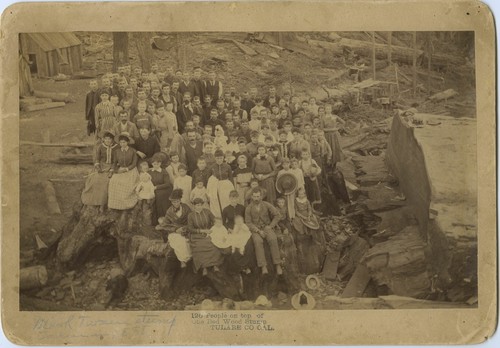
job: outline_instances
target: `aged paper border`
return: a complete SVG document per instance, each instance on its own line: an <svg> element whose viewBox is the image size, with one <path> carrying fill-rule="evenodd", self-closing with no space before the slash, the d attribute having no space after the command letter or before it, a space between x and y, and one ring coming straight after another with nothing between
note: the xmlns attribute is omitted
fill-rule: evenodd
<svg viewBox="0 0 500 348"><path fill-rule="evenodd" d="M267 2L169 3L32 3L16 4L6 9L2 15L0 37L1 69L2 191L2 323L6 336L16 344L47 345L61 344L78 345L118 345L159 344L163 345L246 344L256 345L271 344L307 345L354 344L468 344L482 342L493 334L496 326L497 304L495 166L495 38L493 17L486 5L473 1L447 1L390 2L362 1L351 2L298 2L276 3ZM18 32L68 31L323 31L344 30L405 30L476 30L476 49L478 178L479 254L479 305L477 309L299 311L265 311L263 315L274 331L212 331L205 325L193 325L192 312L154 312L156 322L143 331L136 325L142 312L18 312L19 234L19 136L18 109ZM51 330L38 328L41 319ZM260 311L248 311L255 317Z"/></svg>

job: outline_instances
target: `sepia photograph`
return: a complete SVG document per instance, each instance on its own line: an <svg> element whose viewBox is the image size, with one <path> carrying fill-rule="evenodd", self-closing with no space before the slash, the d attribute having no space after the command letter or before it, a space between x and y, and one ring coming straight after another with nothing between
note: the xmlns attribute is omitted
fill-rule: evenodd
<svg viewBox="0 0 500 348"><path fill-rule="evenodd" d="M39 4L14 6L2 14L1 58L2 156L2 323L6 337L17 345L200 345L469 344L483 342L494 333L497 315L495 165L495 75L493 18L487 8L473 1L450 7L445 1L431 4L385 3L369 7L344 3L261 3Z"/></svg>
<svg viewBox="0 0 500 348"><path fill-rule="evenodd" d="M473 32L391 32L360 31L354 32L81 32L25 33L19 34L20 104L20 310L87 310L348 309L448 308L477 306L477 227L475 65Z"/></svg>

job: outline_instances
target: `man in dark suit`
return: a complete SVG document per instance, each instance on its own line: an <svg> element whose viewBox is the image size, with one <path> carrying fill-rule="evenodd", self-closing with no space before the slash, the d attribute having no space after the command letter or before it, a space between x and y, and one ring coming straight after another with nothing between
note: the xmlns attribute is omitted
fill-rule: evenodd
<svg viewBox="0 0 500 348"><path fill-rule="evenodd" d="M205 88L206 94L211 96L212 101L212 105L214 105L214 107L218 99L222 97L223 93L223 89L222 84L220 81L216 80L216 74L214 71L210 71L209 74L209 78L210 79L205 82Z"/></svg>
<svg viewBox="0 0 500 348"><path fill-rule="evenodd" d="M184 132L185 126L187 121L192 120L192 117L194 113L194 109L192 104L191 103L191 96L190 92L185 92L183 96L183 102L179 109L177 113L177 119L179 130L181 134Z"/></svg>
<svg viewBox="0 0 500 348"><path fill-rule="evenodd" d="M198 158L202 157L203 151L203 145L202 141L195 139L197 138L195 130L189 130L187 133L187 137L188 141L184 143L184 151L186 158L186 162L188 169L188 174L191 175L197 168L197 164Z"/></svg>
<svg viewBox="0 0 500 348"><path fill-rule="evenodd" d="M201 68L199 67L195 67L194 69L192 82L194 85L194 92L193 97L199 97L201 101L203 101L206 94L204 81L201 78Z"/></svg>
<svg viewBox="0 0 500 348"><path fill-rule="evenodd" d="M86 96L86 103L85 118L87 121L87 134L89 135L95 133L96 127L95 113L95 109L96 105L100 102L100 95L98 86L98 82L95 80L91 80L89 84L90 90Z"/></svg>

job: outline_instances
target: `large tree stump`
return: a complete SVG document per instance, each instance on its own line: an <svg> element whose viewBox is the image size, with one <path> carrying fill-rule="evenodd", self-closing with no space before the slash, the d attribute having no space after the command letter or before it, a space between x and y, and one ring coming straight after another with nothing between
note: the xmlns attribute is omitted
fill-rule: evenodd
<svg viewBox="0 0 500 348"><path fill-rule="evenodd" d="M70 269L80 266L99 247L103 247L112 256L117 255L126 276L130 276L146 267L154 271L159 277L161 298L170 299L204 281L200 271L195 273L191 261L186 268L181 268L173 250L160 232L143 223L144 215L140 206L136 205L133 209L121 211L112 210L102 211L98 207L86 206L76 209L70 220L64 229L57 251L57 259L62 266ZM261 295L272 296L281 291L293 293L300 288L298 279L299 263L294 240L292 234L279 234L278 239L284 270L283 275L277 276L274 267L269 267L269 274L263 276L257 266L252 241L245 256L251 261L247 266L252 270L249 275L242 273L242 267L236 260L239 256L225 251L225 260L218 273L210 270L205 280L211 283L221 296L237 300L248 299L252 300ZM265 242L265 251L268 264L273 265L269 248Z"/></svg>

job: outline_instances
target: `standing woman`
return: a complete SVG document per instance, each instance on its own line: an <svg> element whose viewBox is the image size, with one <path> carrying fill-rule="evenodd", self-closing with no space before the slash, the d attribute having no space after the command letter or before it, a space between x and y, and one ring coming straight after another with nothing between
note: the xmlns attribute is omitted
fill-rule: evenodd
<svg viewBox="0 0 500 348"><path fill-rule="evenodd" d="M332 150L332 162L335 163L342 161L343 155L339 140L340 135L338 131L339 129L339 124L344 125L345 121L338 116L332 114L332 106L327 104L325 107L325 114L322 119L322 124L326 139L330 146Z"/></svg>
<svg viewBox="0 0 500 348"><path fill-rule="evenodd" d="M110 131L106 131L103 136L103 143L96 145L94 156L94 170L87 178L84 189L81 196L82 202L85 205L101 206L102 210L108 202L108 196L109 174L112 169L115 155L114 151L118 147L114 140L114 134Z"/></svg>
<svg viewBox="0 0 500 348"><path fill-rule="evenodd" d="M275 182L274 180L277 172L275 163L272 157L267 154L266 148L264 144L259 144L257 147L258 154L257 155L252 162L252 172L254 176L259 182L259 186L265 189L267 193L265 200L270 203L274 205L276 199Z"/></svg>
<svg viewBox="0 0 500 348"><path fill-rule="evenodd" d="M214 155L215 159L215 164L212 165L211 170L211 175L207 184L207 191L210 202L210 209L215 217L220 218L223 209L230 204L229 193L234 190L232 169L228 163L224 163L224 154L222 150L217 150Z"/></svg>
<svg viewBox="0 0 500 348"><path fill-rule="evenodd" d="M237 159L238 167L234 171L234 180L235 188L238 193L238 203L244 205L245 205L245 197L248 190L250 186L250 182L252 178L252 170L247 165L247 157L244 155L240 155Z"/></svg>
<svg viewBox="0 0 500 348"><path fill-rule="evenodd" d="M151 178L153 184L155 188L155 197L152 211L153 225L157 225L158 218L164 216L167 210L171 206L169 198L172 192L172 184L170 181L169 176L166 170L161 167L163 158L162 159L162 154L158 153L152 156L152 167L149 171Z"/></svg>
<svg viewBox="0 0 500 348"><path fill-rule="evenodd" d="M314 205L321 203L321 197L319 184L318 179L321 173L321 169L318 165L315 160L311 158L311 154L308 150L304 149L302 153L300 164L304 177L305 190L307 195L307 197L314 209Z"/></svg>
<svg viewBox="0 0 500 348"><path fill-rule="evenodd" d="M113 131L114 127L117 122L114 111L115 107L109 99L109 93L104 90L100 94L101 101L95 108L95 115L97 130L96 134L101 140L105 132L109 131Z"/></svg>
<svg viewBox="0 0 500 348"><path fill-rule="evenodd" d="M119 144L120 148L115 149L115 157L113 162L113 168L110 172L111 179L110 179L108 191L108 208L112 209L123 210L134 208L138 200L135 190L138 181L137 160L137 155L135 150L129 146L130 140L129 136L125 134L121 134L119 137Z"/></svg>
<svg viewBox="0 0 500 348"><path fill-rule="evenodd" d="M203 270L203 275L207 275L207 268L213 266L215 271L219 271L218 267L223 263L223 256L217 247L212 242L210 236L209 238L210 230L215 222L215 217L210 210L203 207L203 200L199 198L195 198L193 202L194 211L189 213L187 227L190 237L193 259L195 270L198 271L201 267Z"/></svg>

